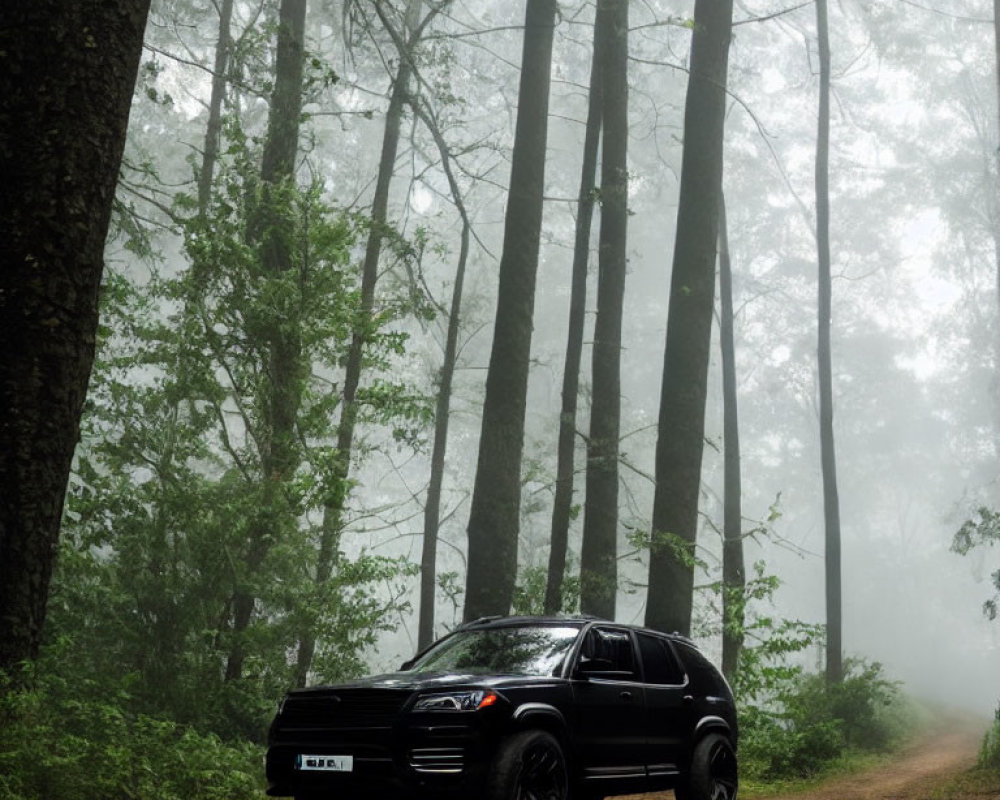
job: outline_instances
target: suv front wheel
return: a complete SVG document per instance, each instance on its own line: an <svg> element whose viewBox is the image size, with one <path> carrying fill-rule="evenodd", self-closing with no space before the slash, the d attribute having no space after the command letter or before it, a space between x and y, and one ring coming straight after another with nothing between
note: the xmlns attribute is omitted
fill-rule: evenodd
<svg viewBox="0 0 1000 800"><path fill-rule="evenodd" d="M567 800L569 783L564 754L557 740L549 733L537 729L514 734L503 740L491 768L487 788L487 800Z"/></svg>
<svg viewBox="0 0 1000 800"><path fill-rule="evenodd" d="M685 782L677 786L675 793L678 800L736 800L738 787L737 760L734 750L727 738L719 734L708 734L698 741L692 755L690 770Z"/></svg>

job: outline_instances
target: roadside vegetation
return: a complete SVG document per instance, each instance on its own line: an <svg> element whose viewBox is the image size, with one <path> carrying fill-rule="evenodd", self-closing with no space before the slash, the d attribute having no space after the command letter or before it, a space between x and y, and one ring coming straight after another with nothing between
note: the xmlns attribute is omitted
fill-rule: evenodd
<svg viewBox="0 0 1000 800"><path fill-rule="evenodd" d="M197 731L193 726L136 711L128 680L110 679L104 682L79 678L65 661L60 667L43 657L39 663L17 675L17 686L0 672L0 800L96 800L263 800L262 765L263 747L247 740L224 741L216 734Z"/></svg>
<svg viewBox="0 0 1000 800"><path fill-rule="evenodd" d="M886 678L881 664L849 659L845 665L845 677L841 684L828 684L823 674L801 674L789 676L777 686L766 701L743 705L741 717L741 793L745 795L767 795L787 790L805 788L837 774L853 772L876 763L902 746L919 726L919 712L894 682Z"/></svg>

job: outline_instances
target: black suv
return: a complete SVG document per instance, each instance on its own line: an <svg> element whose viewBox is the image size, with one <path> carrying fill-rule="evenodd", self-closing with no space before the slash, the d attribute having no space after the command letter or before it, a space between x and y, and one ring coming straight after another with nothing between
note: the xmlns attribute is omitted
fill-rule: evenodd
<svg viewBox="0 0 1000 800"><path fill-rule="evenodd" d="M737 792L737 726L732 692L716 668L685 637L589 618L498 617L468 623L429 647L395 672L341 685L289 691L270 729L266 763L268 794L309 800L372 797L450 797L471 800L592 800L610 795L673 788L679 800L735 800Z"/></svg>

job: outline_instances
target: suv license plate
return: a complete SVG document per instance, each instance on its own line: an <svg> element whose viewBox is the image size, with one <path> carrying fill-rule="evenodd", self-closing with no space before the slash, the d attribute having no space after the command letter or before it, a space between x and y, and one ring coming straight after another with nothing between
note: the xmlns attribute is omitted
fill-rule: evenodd
<svg viewBox="0 0 1000 800"><path fill-rule="evenodd" d="M353 771L353 756L345 755L309 755L303 754L296 757L296 768L305 771L324 771L347 772Z"/></svg>

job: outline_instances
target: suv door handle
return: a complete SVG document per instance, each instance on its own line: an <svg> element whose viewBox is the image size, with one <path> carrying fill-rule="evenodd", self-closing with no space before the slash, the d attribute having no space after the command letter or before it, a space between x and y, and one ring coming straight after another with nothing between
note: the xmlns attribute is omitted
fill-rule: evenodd
<svg viewBox="0 0 1000 800"><path fill-rule="evenodd" d="M627 690L620 691L620 698L624 701L631 701L632 697L633 697L632 692Z"/></svg>

